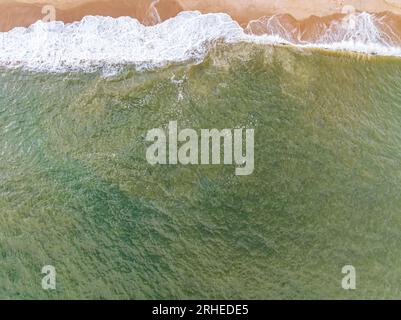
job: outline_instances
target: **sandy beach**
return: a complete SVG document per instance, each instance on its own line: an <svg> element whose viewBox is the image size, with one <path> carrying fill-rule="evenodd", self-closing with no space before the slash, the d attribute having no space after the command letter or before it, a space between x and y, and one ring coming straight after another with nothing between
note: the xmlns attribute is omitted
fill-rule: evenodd
<svg viewBox="0 0 401 320"><path fill-rule="evenodd" d="M27 0L11 1L7 0L0 0L0 31L7 31L17 26L28 26L43 17L42 9L44 5L54 5L56 12L56 19L65 22L80 21L85 15L99 15L115 17L124 16L130 16L138 19L145 24L154 24L174 16L181 11L198 10L204 13L215 12L223 12L227 13L244 26L250 21L275 14L287 14L298 20L304 20L312 16L324 17L341 13L348 10L352 7L359 11L378 12L388 11L397 14L401 14L401 0L368 0L364 1L354 0L310 0L306 1L296 0L188 0L161 0L155 1L147 0Z"/></svg>

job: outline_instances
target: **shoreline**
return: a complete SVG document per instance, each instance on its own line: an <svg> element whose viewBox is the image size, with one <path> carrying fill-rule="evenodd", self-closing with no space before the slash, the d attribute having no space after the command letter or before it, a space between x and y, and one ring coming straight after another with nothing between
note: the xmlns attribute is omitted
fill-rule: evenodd
<svg viewBox="0 0 401 320"><path fill-rule="evenodd" d="M354 8L358 11L366 11L371 13L390 12L401 16L401 0L367 0L363 2L356 0L308 0L307 2L300 0L238 0L234 1L226 0L137 0L133 2L129 0L20 0L16 1L0 0L0 32L8 31L15 27L26 27L43 18L42 8L46 5L54 5L56 14L56 20L68 23L81 20L84 16L91 15L109 16L113 17L128 16L135 18L145 25L152 25L175 16L180 12L197 10L203 13L221 12L226 13L243 26L246 26L249 22L265 16L280 14L288 15L299 21L312 20L316 17L325 17L338 15Z"/></svg>

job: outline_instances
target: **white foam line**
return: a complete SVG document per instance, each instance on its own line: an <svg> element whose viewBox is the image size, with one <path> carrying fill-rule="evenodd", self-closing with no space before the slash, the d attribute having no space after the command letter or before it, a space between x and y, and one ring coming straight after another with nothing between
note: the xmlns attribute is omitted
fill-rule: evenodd
<svg viewBox="0 0 401 320"><path fill-rule="evenodd" d="M270 34L258 36L248 34L228 15L223 13L203 14L196 12L183 12L177 16L154 26L144 26L135 19L128 17L115 18L96 16L87 16L79 22L68 24L57 22L44 23L40 21L27 28L16 28L8 32L0 33L0 65L12 68L22 68L34 71L55 72L82 71L92 72L102 66L106 70L112 70L114 66L120 66L126 64L134 65L138 68L152 68L175 62L181 62L193 59L201 59L207 54L210 44L218 40L233 43L244 41L271 44L285 43L294 44L282 34ZM317 43L296 43L299 47L354 51L372 54L401 56L401 48L389 45L388 40L375 25L373 16L363 13L355 16L351 27L346 23L334 24Z"/></svg>

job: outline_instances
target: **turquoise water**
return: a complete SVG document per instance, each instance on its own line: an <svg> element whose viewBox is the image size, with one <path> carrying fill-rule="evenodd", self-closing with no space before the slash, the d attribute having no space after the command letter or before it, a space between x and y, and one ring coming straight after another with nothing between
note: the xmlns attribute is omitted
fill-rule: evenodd
<svg viewBox="0 0 401 320"><path fill-rule="evenodd" d="M190 62L142 72L126 67L117 76L105 77L98 73L51 74L2 69L0 73L0 280L0 298L57 299L76 298L133 299L212 299L216 298L297 299L400 298L401 270L401 196L399 190L401 182L401 59L385 58L249 44L226 45L220 44L199 64ZM234 176L235 166L150 166L146 160L146 133L153 128L166 127L170 121L178 121L179 128L255 128L255 172L249 176ZM357 271L357 289L349 292L341 288L342 266L352 264ZM52 264L57 270L57 290L43 291L41 267Z"/></svg>

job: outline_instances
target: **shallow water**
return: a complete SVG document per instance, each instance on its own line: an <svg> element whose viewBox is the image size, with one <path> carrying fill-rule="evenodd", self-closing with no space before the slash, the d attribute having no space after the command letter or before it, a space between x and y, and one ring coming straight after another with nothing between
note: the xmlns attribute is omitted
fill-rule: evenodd
<svg viewBox="0 0 401 320"><path fill-rule="evenodd" d="M127 66L117 76L105 77L98 73L70 73L52 74L2 69L0 73L0 194L0 298L256 298L400 298L401 199L399 188L401 181L401 59L326 52L322 51L241 43L233 45L218 44L201 63L188 62L141 73ZM152 128L165 127L171 120L177 120L180 128L255 128L255 173L246 177L234 176L234 166L150 166L146 160L146 132ZM41 267L50 264L57 268L57 290L50 292L41 289ZM341 267L351 263L357 270L357 291L346 291L341 288Z"/></svg>

